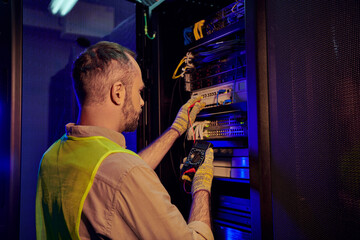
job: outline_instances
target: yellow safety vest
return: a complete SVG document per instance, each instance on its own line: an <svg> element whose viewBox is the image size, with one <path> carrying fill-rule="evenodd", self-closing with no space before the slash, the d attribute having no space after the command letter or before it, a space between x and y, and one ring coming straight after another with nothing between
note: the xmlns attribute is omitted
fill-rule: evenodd
<svg viewBox="0 0 360 240"><path fill-rule="evenodd" d="M120 152L126 153L137 156L134 152L123 148L114 142L102 136L96 136L79 138L65 135L52 145L45 153L41 161L38 176L36 199L36 229L37 239L80 239L79 234L79 229L82 211L85 199L93 184L94 178L101 163L109 154Z"/></svg>

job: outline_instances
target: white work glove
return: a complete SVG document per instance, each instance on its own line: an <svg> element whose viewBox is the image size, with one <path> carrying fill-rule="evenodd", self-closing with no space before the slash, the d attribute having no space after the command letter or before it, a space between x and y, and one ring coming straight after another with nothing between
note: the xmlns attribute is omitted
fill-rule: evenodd
<svg viewBox="0 0 360 240"><path fill-rule="evenodd" d="M197 191L204 190L209 192L210 193L211 192L211 188L213 176L214 167L213 164L214 155L213 150L212 148L208 148L205 154L205 159L203 163L197 170L194 176L192 183L192 190L191 188L192 197Z"/></svg>

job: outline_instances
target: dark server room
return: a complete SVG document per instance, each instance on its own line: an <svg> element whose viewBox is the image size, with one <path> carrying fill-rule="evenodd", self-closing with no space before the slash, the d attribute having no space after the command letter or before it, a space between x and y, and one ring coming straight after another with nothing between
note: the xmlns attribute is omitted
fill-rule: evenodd
<svg viewBox="0 0 360 240"><path fill-rule="evenodd" d="M210 239L223 240L240 239L271 240L360 239L360 2L356 0L299 1L252 0L0 0L0 45L1 49L0 88L0 239Z"/></svg>

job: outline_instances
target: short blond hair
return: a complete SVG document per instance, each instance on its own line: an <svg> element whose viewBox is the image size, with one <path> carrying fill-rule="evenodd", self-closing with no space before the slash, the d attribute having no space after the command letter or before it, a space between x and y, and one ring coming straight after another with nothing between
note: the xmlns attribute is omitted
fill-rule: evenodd
<svg viewBox="0 0 360 240"><path fill-rule="evenodd" d="M105 99L113 84L117 81L119 81L123 83L127 89L132 86L134 73L135 71L134 64L131 62L129 57L135 57L135 53L128 49L116 43L111 42L101 41L82 52L74 62L72 69L72 74L74 89L80 106L85 104L102 103Z"/></svg>

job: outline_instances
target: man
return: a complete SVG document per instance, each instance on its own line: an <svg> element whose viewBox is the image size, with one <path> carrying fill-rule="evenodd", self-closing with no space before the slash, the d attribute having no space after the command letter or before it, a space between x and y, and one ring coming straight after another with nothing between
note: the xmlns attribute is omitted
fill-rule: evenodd
<svg viewBox="0 0 360 240"><path fill-rule="evenodd" d="M209 239L213 239L210 224L209 196L213 174L213 153L211 149L206 152L206 160L194 176L192 191L193 200L188 225L178 210L170 201L170 197L153 170L159 163L176 139L186 131L188 124L188 110L192 109L189 116L193 122L198 113L204 106L200 98L190 99L180 110L172 126L149 147L137 154L125 149L125 140L121 132L126 131L133 131L137 128L139 116L144 102L139 92L144 88L140 69L131 51L117 44L108 42L99 42L82 53L73 64L73 79L80 110L77 124L66 124L66 134L51 146L44 155L40 166L36 200L36 223L38 239Z"/></svg>

